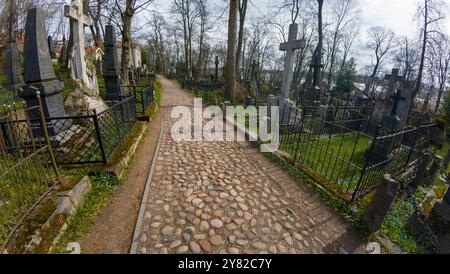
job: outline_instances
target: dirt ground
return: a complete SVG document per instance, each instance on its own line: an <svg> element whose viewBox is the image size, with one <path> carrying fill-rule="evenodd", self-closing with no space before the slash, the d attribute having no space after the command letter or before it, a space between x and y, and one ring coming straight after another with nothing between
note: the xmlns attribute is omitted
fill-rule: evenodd
<svg viewBox="0 0 450 274"><path fill-rule="evenodd" d="M82 253L87 254L127 254L131 246L132 239L143 193L160 134L161 130L164 108L161 108L148 127L149 131L135 155L136 161L133 167L129 172L126 182L124 182L113 196L109 203L96 217L95 223L90 233L82 237L79 242L81 246Z"/></svg>

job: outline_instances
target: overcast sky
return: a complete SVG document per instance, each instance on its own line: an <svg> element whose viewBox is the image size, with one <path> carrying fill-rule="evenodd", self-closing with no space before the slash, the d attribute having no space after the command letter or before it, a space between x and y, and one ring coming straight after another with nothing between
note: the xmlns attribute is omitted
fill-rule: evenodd
<svg viewBox="0 0 450 274"><path fill-rule="evenodd" d="M366 33L368 28L375 26L384 26L390 28L399 36L408 36L412 38L417 37L417 32L418 24L414 19L416 13L419 0L359 0L361 12L361 22L362 26L360 39L355 45L353 54L357 57L360 67L371 63L370 55L363 51L366 43ZM270 1L264 0L252 0L253 4L249 9L252 15L258 15L267 11L268 4L273 5L282 0L274 0ZM172 1L170 0L156 0L155 7L159 11L167 15L169 15L168 11ZM450 17L450 0L443 0L447 5L442 13ZM450 18L445 21L446 33L450 35ZM223 3L223 0L209 0L210 6L217 6L217 3ZM332 0L325 0L325 6L327 1L334 1ZM226 32L222 32L222 35L226 35Z"/></svg>

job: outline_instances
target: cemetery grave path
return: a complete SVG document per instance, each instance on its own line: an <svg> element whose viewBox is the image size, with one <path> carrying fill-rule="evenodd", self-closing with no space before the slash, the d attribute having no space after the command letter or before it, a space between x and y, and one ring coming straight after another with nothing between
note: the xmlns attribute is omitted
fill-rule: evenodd
<svg viewBox="0 0 450 274"><path fill-rule="evenodd" d="M171 126L175 121L170 118L170 108L180 105L193 105L193 97L166 79L161 79L163 94L162 112L164 123L163 134L155 164L153 176L149 177L147 192L141 207L140 217L137 223L131 253L228 253L232 254L261 253L364 253L366 245L355 231L314 193L302 187L299 183L247 142L240 143L226 142L174 142L170 134Z"/></svg>

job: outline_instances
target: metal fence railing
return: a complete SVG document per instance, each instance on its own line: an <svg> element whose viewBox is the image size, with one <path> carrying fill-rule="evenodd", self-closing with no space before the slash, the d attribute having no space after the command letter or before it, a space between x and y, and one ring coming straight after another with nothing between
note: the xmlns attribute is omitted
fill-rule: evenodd
<svg viewBox="0 0 450 274"><path fill-rule="evenodd" d="M363 108L345 106L341 107L305 106L292 107L282 114L280 130L280 150L291 156L294 165L299 165L321 181L326 183L329 188L348 200L355 200L367 194L376 188L385 174L389 173L397 175L416 163L421 151L429 147L431 131L437 126L433 123L408 127L400 130L390 131L381 128L372 130L372 110ZM373 160L370 156L372 152L383 146L387 142L393 143L391 155L385 160Z"/></svg>
<svg viewBox="0 0 450 274"><path fill-rule="evenodd" d="M34 108L25 109L9 108L5 115L0 118L1 125L0 142L0 245L4 243L8 236L19 223L24 214L30 210L33 206L50 188L56 184L59 177L58 167L55 160L46 126L44 127L42 106L32 107ZM39 138L35 138L33 130L33 123L27 114L30 110L39 112L41 118L34 126L42 133ZM26 130L22 130L19 126L23 124L27 124ZM20 119L25 122L19 124L15 122Z"/></svg>
<svg viewBox="0 0 450 274"><path fill-rule="evenodd" d="M144 113L154 100L152 88L147 88L122 98L121 102L112 102L112 105L106 110L100 113L94 111L91 115L77 116L51 117L45 119L49 136L56 160L59 165L106 164L113 153L123 142L127 135L135 124L139 115ZM39 139L42 135L40 130L36 128L40 121L35 119L28 120L22 119L18 119L14 122L14 126L19 133L22 134L31 130L35 139ZM0 121L0 129L6 128L7 123ZM33 109L28 109L29 112L36 111ZM4 136L8 135L3 131Z"/></svg>

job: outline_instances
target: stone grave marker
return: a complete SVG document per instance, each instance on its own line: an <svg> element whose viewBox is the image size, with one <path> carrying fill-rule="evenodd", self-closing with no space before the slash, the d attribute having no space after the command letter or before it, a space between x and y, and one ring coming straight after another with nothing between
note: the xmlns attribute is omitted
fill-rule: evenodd
<svg viewBox="0 0 450 274"><path fill-rule="evenodd" d="M28 107L38 106L36 94L36 89L39 90L43 104L44 115L47 117L64 117L66 114L61 93L64 88L64 83L57 80L53 67L46 37L47 36L44 19L44 11L40 8L31 8L28 12L25 29L26 29L24 49L24 78L25 84L20 96L24 98ZM55 135L62 129L53 127L55 125L49 125L49 135ZM30 112L30 120L39 120L39 112L35 110Z"/></svg>
<svg viewBox="0 0 450 274"><path fill-rule="evenodd" d="M280 106L280 112L281 117L290 117L289 113L285 113L290 110L295 111L295 107L293 108L294 104L290 100L290 92L293 78L294 74L293 70L295 58L295 51L299 49L304 49L306 45L306 40L297 40L298 28L298 24L294 23L289 26L288 42L280 44L280 51L285 51L286 53L281 91ZM281 122L284 124L292 122L286 120Z"/></svg>
<svg viewBox="0 0 450 274"><path fill-rule="evenodd" d="M92 114L94 110L101 112L107 109L108 107L104 101L100 98L95 65L94 63L88 65L86 60L84 30L86 26L90 26L91 24L88 13L88 0L71 0L69 5L64 5L64 15L70 19L71 23L71 29L73 44L70 59L70 67L76 88L65 100L66 109L70 115L88 115Z"/></svg>
<svg viewBox="0 0 450 274"><path fill-rule="evenodd" d="M118 101L120 97L124 95L121 85L122 82L118 65L117 61L118 62L116 46L116 35L114 26L108 24L105 28L105 42L104 40L105 51L103 67L103 76L105 81L106 93L106 100L113 101Z"/></svg>
<svg viewBox="0 0 450 274"><path fill-rule="evenodd" d="M50 56L52 60L55 59L56 59L56 53L53 39L51 35L49 35L47 39L49 50Z"/></svg>
<svg viewBox="0 0 450 274"><path fill-rule="evenodd" d="M8 86L12 89L17 93L19 88L24 84L21 65L20 55L18 47L16 43L11 43L7 45L6 54L6 66L7 82Z"/></svg>

